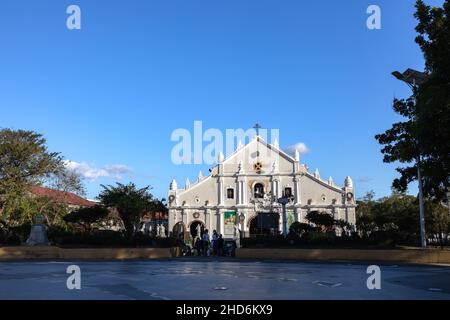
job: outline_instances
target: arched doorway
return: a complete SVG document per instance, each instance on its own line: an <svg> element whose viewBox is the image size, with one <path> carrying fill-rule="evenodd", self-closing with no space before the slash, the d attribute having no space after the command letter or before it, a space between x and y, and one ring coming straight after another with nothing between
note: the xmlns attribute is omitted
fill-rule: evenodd
<svg viewBox="0 0 450 320"><path fill-rule="evenodd" d="M185 227L183 223L182 222L178 222L178 223L174 225L173 229L173 233L172 234L174 238L179 239L181 233L184 237L185 229Z"/></svg>
<svg viewBox="0 0 450 320"><path fill-rule="evenodd" d="M250 221L249 225L250 237L263 236L275 236L279 234L279 221L280 217L278 213L259 213Z"/></svg>
<svg viewBox="0 0 450 320"><path fill-rule="evenodd" d="M201 237L202 234L206 228L205 229L205 224L201 221L197 221L199 220L195 221L194 221L191 223L189 229L190 235L194 240L197 236L200 237Z"/></svg>

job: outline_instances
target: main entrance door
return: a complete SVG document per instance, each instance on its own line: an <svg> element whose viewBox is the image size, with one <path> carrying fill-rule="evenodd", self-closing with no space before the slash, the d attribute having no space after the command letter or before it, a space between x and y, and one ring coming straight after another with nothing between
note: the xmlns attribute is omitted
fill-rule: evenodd
<svg viewBox="0 0 450 320"><path fill-rule="evenodd" d="M184 238L185 228L183 223L182 222L178 222L173 228L172 236L176 239L178 239L180 238L180 234L183 234L183 238Z"/></svg>
<svg viewBox="0 0 450 320"><path fill-rule="evenodd" d="M250 237L261 236L273 236L279 234L279 220L280 216L276 213L259 213L250 223Z"/></svg>
<svg viewBox="0 0 450 320"><path fill-rule="evenodd" d="M205 229L205 225L200 221L195 221L191 223L190 228L190 234L192 238L193 239L194 239L198 236L200 238Z"/></svg>

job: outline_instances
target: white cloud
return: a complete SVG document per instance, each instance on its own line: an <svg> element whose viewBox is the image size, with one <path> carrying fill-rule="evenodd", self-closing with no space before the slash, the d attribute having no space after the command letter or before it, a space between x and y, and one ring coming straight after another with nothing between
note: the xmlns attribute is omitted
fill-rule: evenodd
<svg viewBox="0 0 450 320"><path fill-rule="evenodd" d="M373 179L373 178L365 176L362 177L357 180L360 183L368 183L374 180Z"/></svg>
<svg viewBox="0 0 450 320"><path fill-rule="evenodd" d="M84 162L81 163L69 160L65 160L64 164L68 170L80 175L85 178L92 181L101 178L111 178L121 180L123 176L132 172L131 168L125 165L119 164L111 165L107 165L101 168L93 167Z"/></svg>
<svg viewBox="0 0 450 320"><path fill-rule="evenodd" d="M301 156L310 152L310 150L306 145L306 144L302 142L299 142L286 148L283 150L289 154L293 154L297 149L300 153Z"/></svg>

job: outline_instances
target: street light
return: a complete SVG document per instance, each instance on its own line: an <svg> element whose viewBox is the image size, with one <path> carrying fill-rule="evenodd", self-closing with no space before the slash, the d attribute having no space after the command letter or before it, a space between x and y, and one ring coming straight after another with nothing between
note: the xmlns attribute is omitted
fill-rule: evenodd
<svg viewBox="0 0 450 320"><path fill-rule="evenodd" d="M412 90L415 103L416 103L416 95L418 86L422 85L427 79L427 74L422 72L411 69L407 69L403 74L397 71L392 72L392 75L401 81L405 82ZM423 184L422 180L420 167L421 163L420 154L416 158L417 164L417 170L419 189L419 202L420 224L421 244L422 248L426 248L427 244L426 242L425 223L425 218L423 196Z"/></svg>
<svg viewBox="0 0 450 320"><path fill-rule="evenodd" d="M398 79L406 83L413 89L415 89L427 81L427 74L413 69L407 69L405 72L401 73L397 71L392 72L392 75Z"/></svg>

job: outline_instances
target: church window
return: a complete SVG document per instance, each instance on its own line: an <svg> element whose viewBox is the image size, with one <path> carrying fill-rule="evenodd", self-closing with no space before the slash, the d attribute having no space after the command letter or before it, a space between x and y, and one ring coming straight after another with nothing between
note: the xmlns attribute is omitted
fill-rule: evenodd
<svg viewBox="0 0 450 320"><path fill-rule="evenodd" d="M257 183L254 187L254 198L263 198L264 196L264 188L263 184L259 183Z"/></svg>
<svg viewBox="0 0 450 320"><path fill-rule="evenodd" d="M227 191L227 199L234 199L234 189L230 188L228 188Z"/></svg>
<svg viewBox="0 0 450 320"><path fill-rule="evenodd" d="M292 197L292 188L290 187L286 187L284 191L284 196L289 198Z"/></svg>

